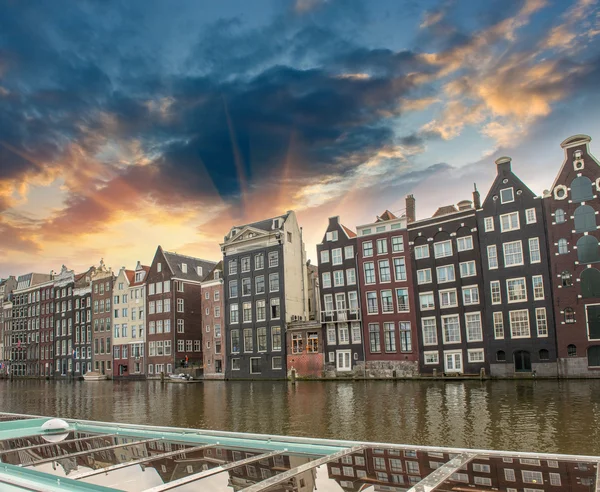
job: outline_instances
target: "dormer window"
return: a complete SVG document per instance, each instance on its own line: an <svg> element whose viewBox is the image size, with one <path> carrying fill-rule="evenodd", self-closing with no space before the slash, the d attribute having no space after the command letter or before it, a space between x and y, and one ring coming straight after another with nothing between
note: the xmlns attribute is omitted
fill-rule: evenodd
<svg viewBox="0 0 600 492"><path fill-rule="evenodd" d="M217 269L214 273L214 278L215 280L220 278L220 271L218 270Z"/></svg>
<svg viewBox="0 0 600 492"><path fill-rule="evenodd" d="M202 276L203 272L203 270L202 266L197 266L197 272L198 276Z"/></svg>
<svg viewBox="0 0 600 492"><path fill-rule="evenodd" d="M162 265L159 261L159 263L157 263L157 272L161 272L162 270Z"/></svg>
<svg viewBox="0 0 600 492"><path fill-rule="evenodd" d="M141 282L143 279L143 272L136 272L136 282Z"/></svg>
<svg viewBox="0 0 600 492"><path fill-rule="evenodd" d="M273 229L279 229L280 225L280 222L278 218L273 220Z"/></svg>
<svg viewBox="0 0 600 492"><path fill-rule="evenodd" d="M182 263L181 265L181 269L183 273L187 273L187 265L186 263Z"/></svg>

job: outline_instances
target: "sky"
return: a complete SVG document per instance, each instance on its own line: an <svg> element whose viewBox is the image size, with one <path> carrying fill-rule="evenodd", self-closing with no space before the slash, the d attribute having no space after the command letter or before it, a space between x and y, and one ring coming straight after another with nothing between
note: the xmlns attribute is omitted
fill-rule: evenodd
<svg viewBox="0 0 600 492"><path fill-rule="evenodd" d="M321 242L330 216L338 216L350 228L373 221L385 210L402 213L407 193L414 193L418 219L431 215L438 207L471 198L474 182L484 197L496 173L494 159L505 154L513 158L513 170L538 194L549 188L564 159L560 141L579 132L592 136L591 150L599 156L600 126L600 9L599 0L363 0L177 0L80 1L0 0L0 277L68 268L81 272L102 259L114 269L151 263L156 247L217 261L223 237L231 227L296 210L310 259L316 264L315 244Z"/></svg>

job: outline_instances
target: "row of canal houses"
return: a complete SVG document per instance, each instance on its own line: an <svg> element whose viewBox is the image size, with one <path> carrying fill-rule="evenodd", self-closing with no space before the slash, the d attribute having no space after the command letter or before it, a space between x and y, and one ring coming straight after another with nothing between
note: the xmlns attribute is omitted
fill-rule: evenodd
<svg viewBox="0 0 600 492"><path fill-rule="evenodd" d="M590 136L577 135L562 142L565 160L549 191L538 197L513 172L510 157L496 159L496 177L483 200L475 187L471 199L437 209L433 216L417 220L415 196L407 195L405 211L395 214L387 210L370 223L348 228L336 217L332 217L317 249L318 266L307 260L302 231L294 212L231 228L221 245L223 257L214 262L157 249L152 263L114 272L102 263L78 274L64 266L59 273L42 274L32 273L0 282L0 373L16 376L77 377L94 370L113 378L154 378L191 367L210 379L250 379L298 377L401 377L455 375L570 377L600 377L600 277L597 215L600 210L600 164L589 152Z"/></svg>

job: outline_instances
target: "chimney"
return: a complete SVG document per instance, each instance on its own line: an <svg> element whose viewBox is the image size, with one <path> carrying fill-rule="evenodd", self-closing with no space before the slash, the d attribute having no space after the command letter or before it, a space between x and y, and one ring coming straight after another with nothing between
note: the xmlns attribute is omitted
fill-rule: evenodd
<svg viewBox="0 0 600 492"><path fill-rule="evenodd" d="M507 173L511 171L511 160L513 160L509 157L504 156L497 159L495 162L497 166L497 171L498 175Z"/></svg>
<svg viewBox="0 0 600 492"><path fill-rule="evenodd" d="M481 208L480 194L478 190L477 191L476 183L474 183L473 200L473 205L476 210Z"/></svg>
<svg viewBox="0 0 600 492"><path fill-rule="evenodd" d="M415 221L416 219L416 201L413 194L409 194L411 195L407 195L405 200L406 206L406 211L407 223L411 223Z"/></svg>

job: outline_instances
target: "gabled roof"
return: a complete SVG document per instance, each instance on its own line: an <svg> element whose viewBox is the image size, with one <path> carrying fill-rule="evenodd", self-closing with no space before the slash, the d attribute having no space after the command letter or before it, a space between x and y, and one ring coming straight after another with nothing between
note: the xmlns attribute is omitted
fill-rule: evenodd
<svg viewBox="0 0 600 492"><path fill-rule="evenodd" d="M434 214L433 213L432 217L439 217L441 216L455 213L459 211L455 206L456 205L446 205L448 206L443 206L438 208Z"/></svg>
<svg viewBox="0 0 600 492"><path fill-rule="evenodd" d="M216 262L165 251L163 250L164 256L173 275L179 278L192 281L202 281L215 266ZM182 264L187 264L187 270L185 273L182 268ZM202 276L198 275L198 267L202 267Z"/></svg>
<svg viewBox="0 0 600 492"><path fill-rule="evenodd" d="M339 224L346 233L349 238L352 238L357 237L357 234L353 231L349 229L349 228L342 224Z"/></svg>
<svg viewBox="0 0 600 492"><path fill-rule="evenodd" d="M208 282L214 280L215 280L215 271L219 271L221 272L219 278L222 279L223 277L222 273L223 271L223 262L221 259L208 274L204 279L204 281Z"/></svg>
<svg viewBox="0 0 600 492"><path fill-rule="evenodd" d="M376 223L377 222L379 222L393 220L398 218L393 213L386 209L383 214L377 217Z"/></svg>
<svg viewBox="0 0 600 492"><path fill-rule="evenodd" d="M141 285L145 283L148 273L150 270L150 266L142 265L141 264L141 269L131 270L127 270L126 273L128 276L127 272L131 272L132 276L129 280L130 284L130 286L137 285ZM138 282L135 281L136 275L136 273L141 270L145 271L146 274L142 280Z"/></svg>
<svg viewBox="0 0 600 492"><path fill-rule="evenodd" d="M124 272L125 275L129 283L129 285L132 285L134 282L135 276L135 272L132 270L127 270L127 268Z"/></svg>
<svg viewBox="0 0 600 492"><path fill-rule="evenodd" d="M288 210L285 214L256 222L232 227L238 229L242 229L246 227L249 227L266 231L270 231L274 229L272 227L273 223L273 220L279 218L283 219L280 225L280 230L283 226L283 225L291 213Z"/></svg>

